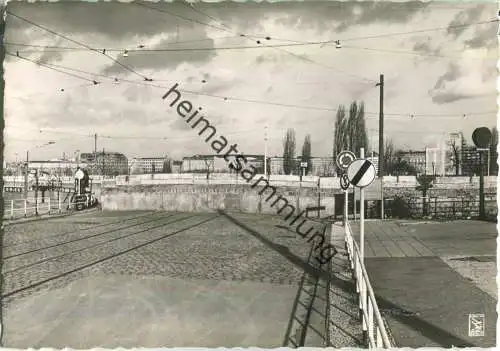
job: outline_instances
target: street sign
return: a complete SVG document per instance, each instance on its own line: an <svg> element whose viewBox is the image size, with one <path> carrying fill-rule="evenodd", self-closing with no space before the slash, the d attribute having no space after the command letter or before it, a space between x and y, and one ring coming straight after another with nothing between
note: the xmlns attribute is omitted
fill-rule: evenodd
<svg viewBox="0 0 500 351"><path fill-rule="evenodd" d="M84 178L84 172L80 169L78 170L77 170L75 174L75 178L81 180Z"/></svg>
<svg viewBox="0 0 500 351"><path fill-rule="evenodd" d="M308 166L308 162L301 162L300 165L301 168L307 168Z"/></svg>
<svg viewBox="0 0 500 351"><path fill-rule="evenodd" d="M340 185L342 189L344 191L348 189L350 184L347 174L346 175L345 173L341 175L340 180Z"/></svg>
<svg viewBox="0 0 500 351"><path fill-rule="evenodd" d="M371 184L375 178L376 172L374 165L370 161L366 159L360 159L355 161L350 164L348 169L347 174L349 180L352 185L361 188L365 187Z"/></svg>
<svg viewBox="0 0 500 351"><path fill-rule="evenodd" d="M486 127L479 127L481 128L477 128L473 131L472 138L474 143L477 148L486 148L489 146L491 139L491 131Z"/></svg>
<svg viewBox="0 0 500 351"><path fill-rule="evenodd" d="M336 161L338 167L343 170L347 170L350 164L355 160L356 160L356 157L354 153L350 151L341 151L338 155Z"/></svg>

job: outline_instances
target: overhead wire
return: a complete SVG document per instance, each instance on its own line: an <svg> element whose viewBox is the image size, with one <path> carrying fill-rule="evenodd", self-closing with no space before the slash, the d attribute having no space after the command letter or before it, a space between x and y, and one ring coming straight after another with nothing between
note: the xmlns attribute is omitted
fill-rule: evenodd
<svg viewBox="0 0 500 351"><path fill-rule="evenodd" d="M463 56L456 56L437 54L430 53L426 53L411 51L407 51L387 49L373 48L365 47L361 47L348 45L344 45L343 48L350 49L354 49L370 51L377 52L392 54L397 54L417 56L426 57L450 58L455 58L460 59L465 57ZM498 57L472 57L468 56L467 58L484 60L485 59L498 60Z"/></svg>
<svg viewBox="0 0 500 351"><path fill-rule="evenodd" d="M6 55L18 58L22 60L28 61L35 64L42 66L57 72L65 74L72 77L88 81L95 85L100 83L93 80L75 74L62 71L59 69L53 67L45 66L44 64L40 63L28 58L20 56L19 54L13 54L9 52L5 52L5 56Z"/></svg>
<svg viewBox="0 0 500 351"><path fill-rule="evenodd" d="M278 48L281 46L286 46L287 44L268 45L258 40L256 44L262 45L262 47L271 48L289 55L306 62L320 66L324 68L338 72L372 83L376 83L376 80L369 79L322 63L300 55ZM182 3L191 10L209 18L220 25L222 27L215 27L217 29L234 34L238 33L233 30L227 25L218 19L215 18L196 8L193 3L188 4L186 3ZM137 3L137 5L153 9L160 12L169 14L169 15L200 24L212 27L214 26L205 23L181 16L173 12L150 7ZM240 34L240 36L248 40L251 38L264 40L284 40L276 38L273 36L265 35L259 36L251 34ZM239 46L239 48L251 49L254 48L259 48L259 46ZM300 45L305 44L305 42L293 40L288 40ZM235 47L226 47L221 50L233 50ZM221 49L219 46L217 50Z"/></svg>
<svg viewBox="0 0 500 351"><path fill-rule="evenodd" d="M177 89L181 92L197 96L202 96L216 98L224 100L228 100L267 105L282 107L322 111L337 112L337 108L313 106L314 105L305 105L291 104L254 99L242 98L224 95L219 95L200 92L184 89ZM130 80L128 79L118 78L103 74L85 71L56 64L41 64L37 63L32 60L27 60L41 66L52 69L55 67L63 69L76 71L82 73L94 76L112 79L118 82L122 82L137 85L162 89L170 89L170 87L148 82ZM398 117L408 117L413 116L413 118L418 117L451 117L456 118L456 114L423 114L415 113L411 114L407 113L384 113L384 115L390 118L391 116ZM496 111L488 111L486 112L479 112L467 113L464 115L472 115L496 113ZM374 115L378 115L378 112L373 112L365 111L365 114ZM76 78L88 80L84 77L78 76ZM69 73L59 70L56 71L63 73Z"/></svg>
<svg viewBox="0 0 500 351"><path fill-rule="evenodd" d="M342 43L345 42L393 36L405 35L426 32L445 30L449 28L454 29L462 27L468 27L482 24L499 22L498 18L493 20L490 20L466 24L446 27L439 27L413 31L390 33L381 34L372 36L363 36L351 38L339 39L331 39L319 41L296 42L287 44L271 44L252 46L241 46L219 47L197 48L138 48L134 49L116 48L104 49L108 52L122 52L126 50L129 52L166 52L199 51L232 50L260 49L267 48L293 47L321 45L336 43L338 41ZM24 43L5 42L6 45L11 45L31 47L60 49L69 51L74 50L85 51L85 49L50 45L35 45ZM86 50L102 53L98 48L87 47ZM285 39L281 39L271 38L274 40L281 41L285 41ZM55 35L63 36L61 34L55 33ZM73 41L73 39L68 38L67 40ZM174 42L168 44L175 44Z"/></svg>
<svg viewBox="0 0 500 351"><path fill-rule="evenodd" d="M109 55L105 53L105 50L101 51L98 50L78 41L68 37L62 34L45 27L34 22L21 16L15 14L7 10L6 13L27 23L38 28L69 41L86 48L91 51L96 52L103 55L122 67L123 68L139 76L145 80L150 81L151 79L141 74L129 67L123 64Z"/></svg>
<svg viewBox="0 0 500 351"><path fill-rule="evenodd" d="M57 45L42 45L36 44L20 43L5 41L4 43L5 45L26 47L30 47L42 49L55 49L52 51L88 51L89 49L82 47L59 46ZM230 35L232 36L227 36L211 38L193 39L189 40L175 41L165 43L165 44L172 45L200 42L208 41L210 40L227 39L239 37L238 35ZM123 52L126 50L129 52L140 52L157 51L154 49L149 49L145 48L139 49L111 48L105 48L107 52ZM40 52L38 51L30 51L33 52ZM24 50L23 50L23 52L29 52Z"/></svg>

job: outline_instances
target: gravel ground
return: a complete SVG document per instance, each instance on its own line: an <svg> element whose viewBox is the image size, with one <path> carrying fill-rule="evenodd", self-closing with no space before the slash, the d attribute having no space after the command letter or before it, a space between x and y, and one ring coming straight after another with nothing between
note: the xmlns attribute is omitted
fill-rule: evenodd
<svg viewBox="0 0 500 351"><path fill-rule="evenodd" d="M496 258L495 258L490 262L481 262L465 260L459 260L464 256L453 256L451 257L441 257L441 259L459 274L475 283L477 287L487 293L494 298L498 300L498 289L496 279L497 275Z"/></svg>
<svg viewBox="0 0 500 351"><path fill-rule="evenodd" d="M82 214L68 217L5 226L2 270L4 275L3 296L6 303L44 291L62 287L75 280L94 274L114 274L151 276L160 275L187 278L226 280L244 280L297 285L302 272L285 258L240 227L215 213L208 214L131 212L127 213L109 212L99 212L86 215ZM302 259L306 257L309 244L285 228L280 228L281 217L237 215L237 219L274 243L281 245ZM151 244L135 248L153 240Z"/></svg>

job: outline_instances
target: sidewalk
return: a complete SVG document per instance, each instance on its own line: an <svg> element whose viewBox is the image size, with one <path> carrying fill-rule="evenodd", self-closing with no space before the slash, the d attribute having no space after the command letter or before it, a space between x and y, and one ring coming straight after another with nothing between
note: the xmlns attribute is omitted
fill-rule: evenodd
<svg viewBox="0 0 500 351"><path fill-rule="evenodd" d="M442 260L450 256L477 256L491 257L495 254L496 228L491 224L473 221L459 221L447 223L415 223L411 225L401 225L396 221L375 221L365 223L366 268L380 308L399 347L481 347L486 348L495 346L497 313L495 298L484 291L475 283L460 274ZM474 336L473 326L469 324L469 315L481 315L480 335ZM353 223L353 231L359 234L359 223ZM471 264L468 270L475 272Z"/></svg>
<svg viewBox="0 0 500 351"><path fill-rule="evenodd" d="M354 281L352 280L348 254L345 248L345 236L344 229L341 225L333 224L331 243L338 251L337 255L331 260L331 273L329 285L329 320L328 324L329 338L329 347L339 348L346 347L364 347L363 342L362 328L356 297Z"/></svg>

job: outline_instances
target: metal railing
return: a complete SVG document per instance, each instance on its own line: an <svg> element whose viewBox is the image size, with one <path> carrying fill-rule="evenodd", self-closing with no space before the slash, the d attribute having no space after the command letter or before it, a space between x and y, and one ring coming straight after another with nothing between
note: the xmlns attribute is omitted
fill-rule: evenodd
<svg viewBox="0 0 500 351"><path fill-rule="evenodd" d="M367 335L368 343L368 348L389 348L394 347L391 343L376 301L376 298L371 285L363 262L360 255L360 251L358 245L354 239L352 234L352 230L348 221L346 221L346 231L345 240L350 262L351 268L353 270L356 283L356 292L359 298L359 307L361 311L363 334Z"/></svg>
<svg viewBox="0 0 500 351"><path fill-rule="evenodd" d="M45 202L41 202L40 199L35 199L30 198L26 199L17 199L5 201L4 212L4 219L14 219L41 215L45 214L60 213L71 210L75 206L81 204L87 204L87 201L71 201L71 197L68 201L62 201L62 199L56 200L49 198L45 198Z"/></svg>

